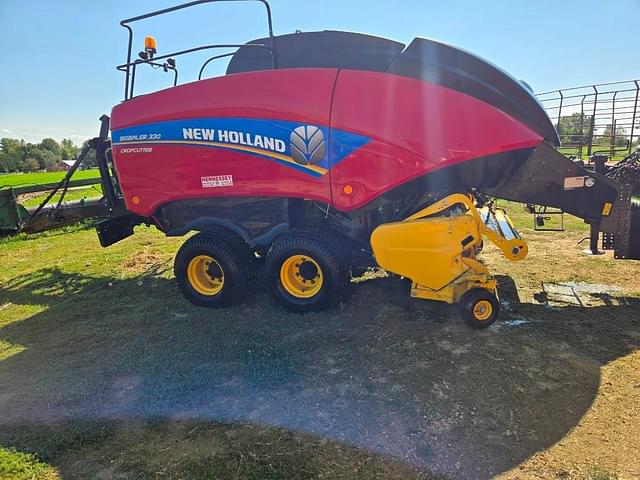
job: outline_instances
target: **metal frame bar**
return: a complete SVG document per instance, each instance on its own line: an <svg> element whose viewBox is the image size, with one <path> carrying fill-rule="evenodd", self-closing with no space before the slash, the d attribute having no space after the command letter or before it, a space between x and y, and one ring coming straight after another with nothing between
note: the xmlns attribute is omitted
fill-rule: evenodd
<svg viewBox="0 0 640 480"><path fill-rule="evenodd" d="M133 97L134 90L137 65L141 64L145 64L162 68L166 71L169 70L174 70L174 79L173 86L176 87L178 80L178 72L177 68L167 64L168 63L161 64L154 62L150 60L138 60L133 62L132 69L130 89L129 94L129 98ZM117 69L122 71L120 68Z"/></svg>
<svg viewBox="0 0 640 480"><path fill-rule="evenodd" d="M580 140L579 153L579 157L582 158L582 152L584 144L584 102L586 98L586 95L584 95L581 102L580 107L581 107L580 128Z"/></svg>
<svg viewBox="0 0 640 480"><path fill-rule="evenodd" d="M638 80L633 80L636 87L636 92L632 119L630 137L629 142L628 153L630 154L632 150L633 139L634 129L636 121L636 117L640 87Z"/></svg>
<svg viewBox="0 0 640 480"><path fill-rule="evenodd" d="M536 95L559 130L562 148L567 148L581 158L586 158L601 152L611 158L618 158L622 155L627 155L632 152L639 132L636 124L640 115L640 79L581 86L544 92ZM579 114L581 116L572 123L575 133L563 132L561 127L563 116ZM621 146L617 142L622 136L627 142ZM617 134L619 129L624 129L624 133ZM603 132L604 128L612 131ZM586 118L587 112L590 118Z"/></svg>
<svg viewBox="0 0 640 480"><path fill-rule="evenodd" d="M610 143L610 159L615 155L616 129L615 109L616 103L616 97L618 92L615 92L613 96L612 108L611 115L611 120Z"/></svg>
<svg viewBox="0 0 640 480"><path fill-rule="evenodd" d="M558 90L559 96L560 96L560 100L558 109L557 122L557 127L558 131L560 129L560 125L561 115L564 98L564 96L562 90Z"/></svg>
<svg viewBox="0 0 640 480"><path fill-rule="evenodd" d="M212 45L206 45L170 53L147 60L138 59L128 64L123 64L116 67L117 70L127 72L130 67L131 69L130 81L128 91L128 95L125 100L133 97L135 82L136 70L138 65L145 64L168 69L174 71L174 86L177 86L178 76L178 71L176 67L172 67L164 63L157 63L158 60L162 60L202 50L220 48L236 48L251 47L264 48L271 51L270 47L263 44L214 44ZM216 56L209 58L201 68L198 80L199 80L204 68L210 61L235 54L237 52L230 52L225 54Z"/></svg>
<svg viewBox="0 0 640 480"><path fill-rule="evenodd" d="M595 116L597 107L598 99L598 90L596 85L592 85L593 91L594 89L595 95L593 105L593 111L591 119L589 138L587 150L587 156L590 157L592 153L593 140L595 128Z"/></svg>
<svg viewBox="0 0 640 480"><path fill-rule="evenodd" d="M257 2L263 4L266 10L268 27L268 31L270 42L270 48L272 59L272 65L274 69L278 68L275 37L273 33L273 26L271 9L267 0L197 0L152 12L121 20L120 25L128 30L128 36L127 59L126 63L116 68L125 72L125 92L124 101L132 97L132 89L130 87L131 76L135 73L135 64L132 60L133 30L129 24L142 20L196 6L203 4L223 2ZM208 48L238 48L246 45L211 45L209 46L199 47L178 52L165 56L154 58L157 60L180 55Z"/></svg>
<svg viewBox="0 0 640 480"><path fill-rule="evenodd" d="M564 212L560 209L549 210L550 207L534 205L533 207L533 211L531 212L533 221L533 228L535 231L539 231L560 232L565 231L564 224ZM546 216L550 220L554 216L560 217L559 218L560 227L545 227L544 223L547 219ZM543 218L543 225L539 227L537 220L539 216Z"/></svg>
<svg viewBox="0 0 640 480"><path fill-rule="evenodd" d="M231 56L235 54L237 52L231 52L227 53L213 56L207 59L202 65L198 75L198 80L201 80L205 69L208 64L215 60Z"/></svg>
<svg viewBox="0 0 640 480"><path fill-rule="evenodd" d="M110 126L110 118L106 115L100 116L101 126L99 136L93 141L93 145L96 151L96 161L102 181L103 193L111 209L115 210L121 201L117 196L109 169L106 153L111 144L108 139Z"/></svg>

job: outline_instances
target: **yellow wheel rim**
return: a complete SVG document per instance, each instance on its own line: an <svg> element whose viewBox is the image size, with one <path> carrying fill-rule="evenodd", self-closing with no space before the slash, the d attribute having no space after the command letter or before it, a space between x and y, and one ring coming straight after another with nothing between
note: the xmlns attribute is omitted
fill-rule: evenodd
<svg viewBox="0 0 640 480"><path fill-rule="evenodd" d="M224 283L224 274L221 266L214 258L207 255L199 255L191 259L187 267L187 278L190 284L196 292L202 295L211 296L218 294L223 289Z"/></svg>
<svg viewBox="0 0 640 480"><path fill-rule="evenodd" d="M476 303L473 309L473 313L476 320L480 321L484 321L488 320L491 316L493 312L493 305L487 300L481 300Z"/></svg>
<svg viewBox="0 0 640 480"><path fill-rule="evenodd" d="M292 255L283 262L280 271L280 280L283 287L287 293L297 298L310 298L316 295L321 290L323 283L323 275L319 264L313 259L306 255Z"/></svg>

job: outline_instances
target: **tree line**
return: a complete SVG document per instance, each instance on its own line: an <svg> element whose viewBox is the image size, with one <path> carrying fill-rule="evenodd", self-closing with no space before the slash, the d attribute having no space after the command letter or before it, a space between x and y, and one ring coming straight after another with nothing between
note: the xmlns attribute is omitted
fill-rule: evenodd
<svg viewBox="0 0 640 480"><path fill-rule="evenodd" d="M45 138L40 142L35 144L12 138L1 138L0 143L0 173L21 172L30 172L59 169L62 161L76 159L82 147L77 146L69 139L63 139L59 142L51 138ZM562 143L566 145L587 145L591 131L591 116L578 113L574 113L570 115L560 117L560 121L557 127ZM610 145L611 128L608 124L601 133L596 132L592 141L593 145ZM617 127L614 136L614 142L616 146L621 147L628 145L629 136L623 127ZM84 163L85 167L95 167L95 152L91 149Z"/></svg>
<svg viewBox="0 0 640 480"><path fill-rule="evenodd" d="M30 143L23 140L3 137L0 141L0 173L21 172L30 172L59 169L62 161L76 159L82 147L77 146L69 139L63 139L59 142L52 138L45 138L38 143ZM95 154L92 150L84 162L87 167L95 166Z"/></svg>
<svg viewBox="0 0 640 480"><path fill-rule="evenodd" d="M573 113L573 114L560 117L557 129L562 143L566 145L587 145L589 142L589 138L592 133L591 130L592 116L587 114ZM608 123L602 130L593 132L592 145L611 145L612 125ZM618 147L628 147L628 142L632 140L624 127L620 126L616 126L614 136L614 145Z"/></svg>

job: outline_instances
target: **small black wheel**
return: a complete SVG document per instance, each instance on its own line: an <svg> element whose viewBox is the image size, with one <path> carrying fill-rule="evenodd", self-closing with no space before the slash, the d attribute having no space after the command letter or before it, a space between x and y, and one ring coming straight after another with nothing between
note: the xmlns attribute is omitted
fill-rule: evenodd
<svg viewBox="0 0 640 480"><path fill-rule="evenodd" d="M194 305L208 307L219 307L231 305L239 302L247 291L249 276L249 262L245 250L220 238L210 237L198 233L185 242L177 253L174 264L174 272L180 289L185 297Z"/></svg>
<svg viewBox="0 0 640 480"><path fill-rule="evenodd" d="M485 289L478 288L470 290L463 295L458 305L458 312L466 324L475 329L481 329L489 327L496 321L500 308L499 302L495 295Z"/></svg>
<svg viewBox="0 0 640 480"><path fill-rule="evenodd" d="M343 256L339 246L329 238L324 238L308 232L294 232L273 245L266 258L266 278L272 293L278 302L289 310L298 312L317 311L336 305L345 293L349 280L348 268L344 265Z"/></svg>

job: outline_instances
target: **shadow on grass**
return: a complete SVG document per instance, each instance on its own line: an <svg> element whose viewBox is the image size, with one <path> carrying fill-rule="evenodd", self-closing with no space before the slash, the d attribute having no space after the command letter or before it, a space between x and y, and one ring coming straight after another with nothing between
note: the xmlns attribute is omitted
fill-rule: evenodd
<svg viewBox="0 0 640 480"><path fill-rule="evenodd" d="M204 421L181 421L162 419L107 421L76 420L50 425L3 426L2 440L24 450L32 450L35 444L38 455L56 466L63 478L138 478L279 480L328 478L361 479L437 479L446 477L421 472L387 456L371 454L365 450L335 442L316 436L282 429L243 423L220 423Z"/></svg>
<svg viewBox="0 0 640 480"><path fill-rule="evenodd" d="M38 453L44 459L60 467L65 478L85 478L99 471L147 476L171 475L186 478L387 478L440 475L451 477L489 478L516 465L561 439L579 421L591 404L599 386L600 366L638 348L638 337L629 334L640 326L636 303L620 307L548 309L534 304L521 304L507 292L512 310L502 316L524 318L531 322L516 328L500 324L486 331L470 331L445 309L424 302L399 305L390 280L368 282L355 288L350 299L333 311L292 316L275 306L266 294L259 292L240 306L216 311L191 307L178 293L171 280L152 275L123 279L67 274L52 268L6 282L0 294L0 304L47 305L44 311L0 329L0 339L25 349L0 362L0 443Z"/></svg>

